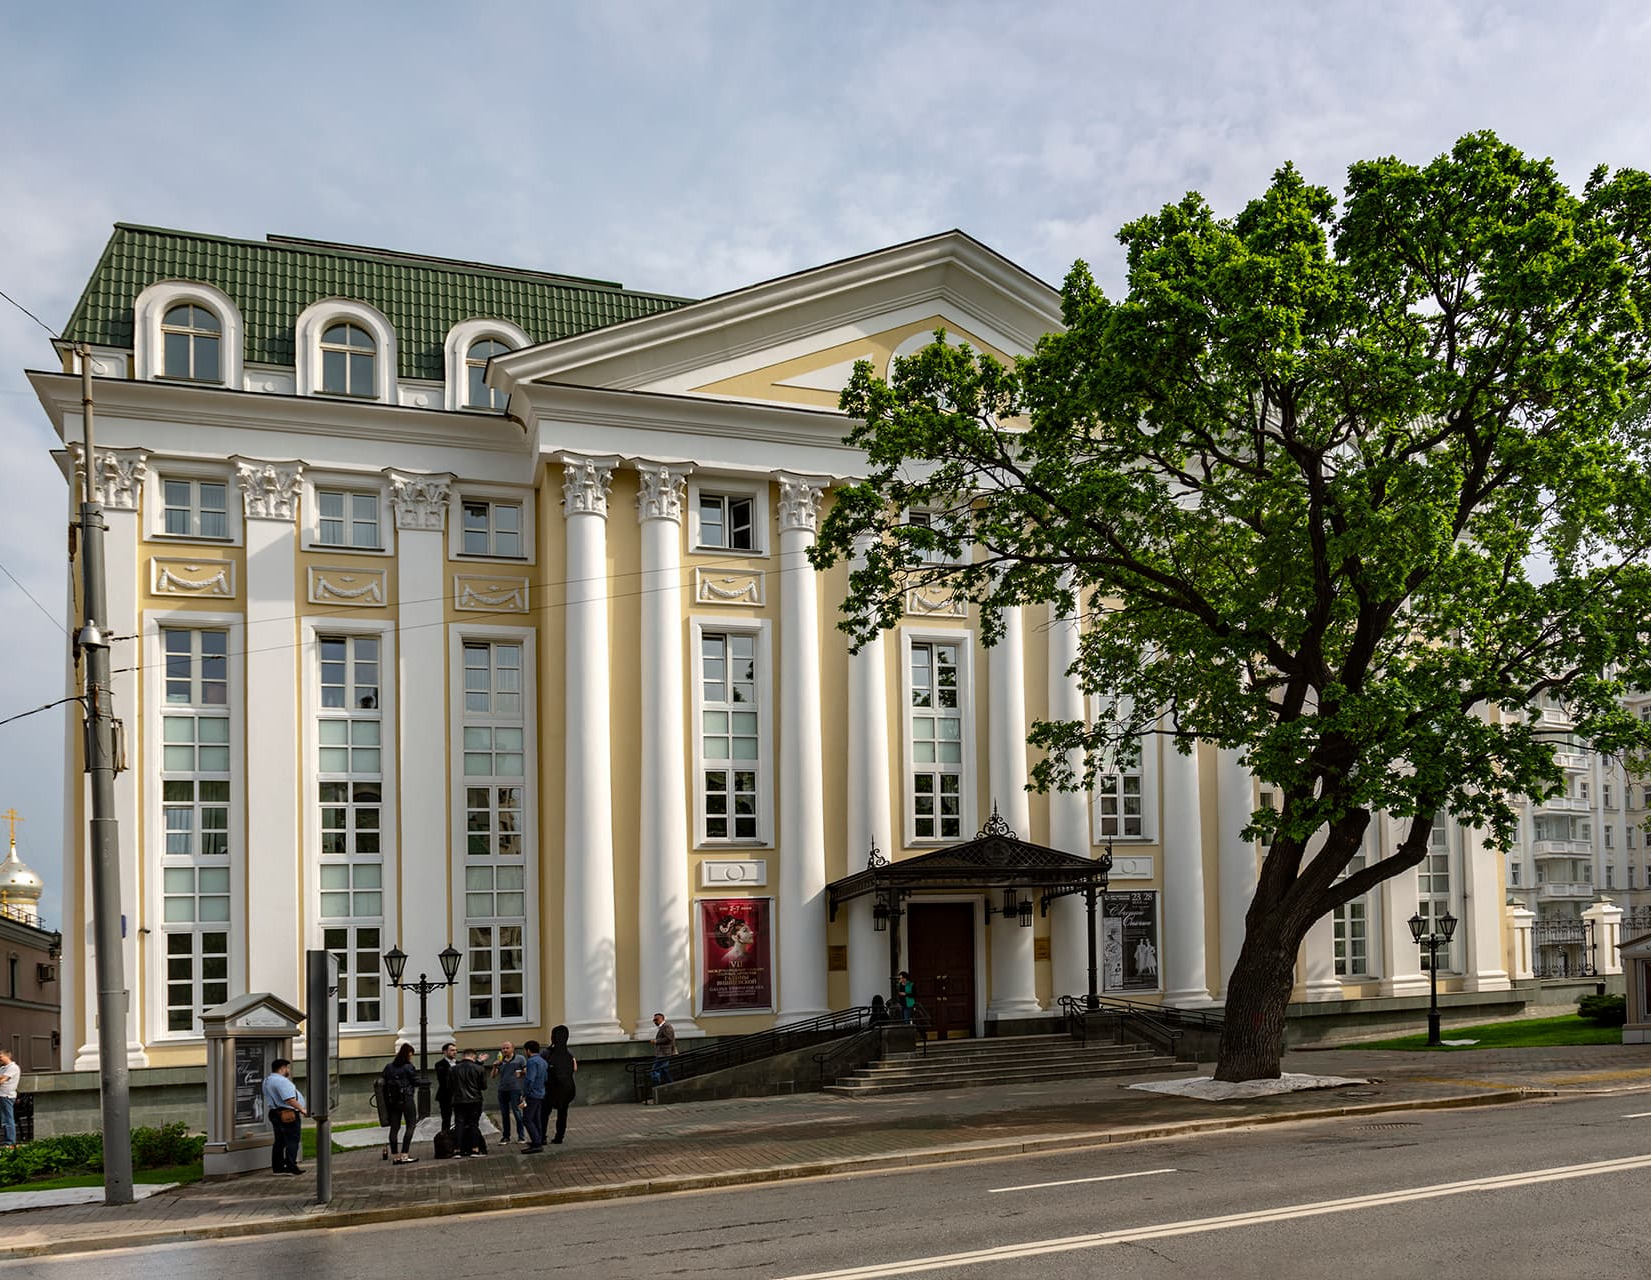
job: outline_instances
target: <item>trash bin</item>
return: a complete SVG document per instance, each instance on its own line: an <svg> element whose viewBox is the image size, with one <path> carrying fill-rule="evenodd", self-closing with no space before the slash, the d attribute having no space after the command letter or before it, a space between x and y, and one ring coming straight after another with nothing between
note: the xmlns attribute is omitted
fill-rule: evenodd
<svg viewBox="0 0 1651 1280"><path fill-rule="evenodd" d="M34 1135L34 1108L35 1096L31 1093L19 1093L14 1102L14 1118L18 1143L32 1142Z"/></svg>

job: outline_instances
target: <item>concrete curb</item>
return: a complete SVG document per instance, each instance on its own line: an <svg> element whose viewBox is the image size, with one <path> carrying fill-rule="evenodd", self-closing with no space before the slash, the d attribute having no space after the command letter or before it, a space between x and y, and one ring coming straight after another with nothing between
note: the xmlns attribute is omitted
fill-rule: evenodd
<svg viewBox="0 0 1651 1280"><path fill-rule="evenodd" d="M1097 1147L1308 1120L1396 1112L1501 1105L1556 1096L1554 1089L1511 1088L1485 1093L1321 1107L1060 1134L1024 1139L987 1140L945 1147L891 1152L877 1155L606 1184L417 1204L418 1217L432 1218L581 1203L919 1167ZM0 1248L0 1259L25 1259L194 1241L228 1239L286 1232L405 1222L409 1205L335 1212L313 1205L303 1215L192 1227L169 1227Z"/></svg>

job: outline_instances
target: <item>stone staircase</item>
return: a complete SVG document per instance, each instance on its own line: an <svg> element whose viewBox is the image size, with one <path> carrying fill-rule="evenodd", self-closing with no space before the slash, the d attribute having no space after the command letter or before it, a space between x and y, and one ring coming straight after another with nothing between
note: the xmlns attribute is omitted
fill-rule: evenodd
<svg viewBox="0 0 1651 1280"><path fill-rule="evenodd" d="M893 1054L849 1074L823 1091L841 1096L855 1097L1073 1078L1094 1078L1196 1070L1195 1064L1183 1064L1146 1046L1130 1043L1091 1043L1086 1046L1065 1034L976 1039L929 1041L926 1051Z"/></svg>

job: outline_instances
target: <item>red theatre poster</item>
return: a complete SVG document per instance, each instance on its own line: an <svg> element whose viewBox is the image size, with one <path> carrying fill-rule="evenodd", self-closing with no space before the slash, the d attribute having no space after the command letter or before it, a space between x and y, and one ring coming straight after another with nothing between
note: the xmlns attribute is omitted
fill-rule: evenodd
<svg viewBox="0 0 1651 1280"><path fill-rule="evenodd" d="M769 1011L772 1007L772 977L771 898L734 898L699 901L699 915L701 966L701 1010L707 1013Z"/></svg>

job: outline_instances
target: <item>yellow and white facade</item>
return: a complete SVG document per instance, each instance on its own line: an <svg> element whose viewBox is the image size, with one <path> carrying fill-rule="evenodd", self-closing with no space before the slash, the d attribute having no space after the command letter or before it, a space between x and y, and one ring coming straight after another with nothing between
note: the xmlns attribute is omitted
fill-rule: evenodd
<svg viewBox="0 0 1651 1280"><path fill-rule="evenodd" d="M414 976L451 942L463 955L457 986L430 1001L431 1042L521 1040L565 1021L581 1044L650 1036L657 1009L684 1035L737 1033L866 1001L886 988L890 954L865 901L829 920L824 886L863 867L873 847L898 860L971 838L996 808L1022 838L1092 858L1112 844L1113 884L1156 918L1138 922L1130 993L1184 1005L1219 1004L1263 851L1236 835L1262 796L1233 753L1146 748L1140 768L1092 795L1027 793L1031 721L1082 715L1074 623L1027 608L989 651L977 642L978 619L948 599L913 593L903 624L853 656L835 625L848 573L815 571L806 556L836 485L862 470L836 403L855 360L883 371L939 329L1008 360L1060 323L1057 293L965 235L951 232L699 301L551 337L515 314L461 314L420 348L442 376L408 377L410 343L379 291L397 271L470 272L514 288L516 272L311 245L340 269L372 266L372 288L298 299L283 320L244 281L137 278L93 346L97 424L94 476L106 514L115 707L126 726L127 770L117 777L130 1012L124 1035L134 1065L199 1062L201 1009L251 989L296 998L307 947L339 955L345 1054L375 1054L417 1030L418 1004L384 984L382 954L399 944ZM1492 992L1509 987L1500 860L1473 832L1441 822L1434 858L1316 927L1303 950L1298 999L1419 994L1427 983L1405 919L1450 909L1461 919L1445 987ZM969 971L965 1031L1042 1015L1086 983L1084 909L1070 899L1027 928L982 895L963 895L946 918ZM95 1064L85 804L76 733L67 734L64 1067ZM700 902L768 899L769 1004L737 1013L706 1008ZM80 469L80 381L66 349L62 369L30 375L61 439L64 476Z"/></svg>

